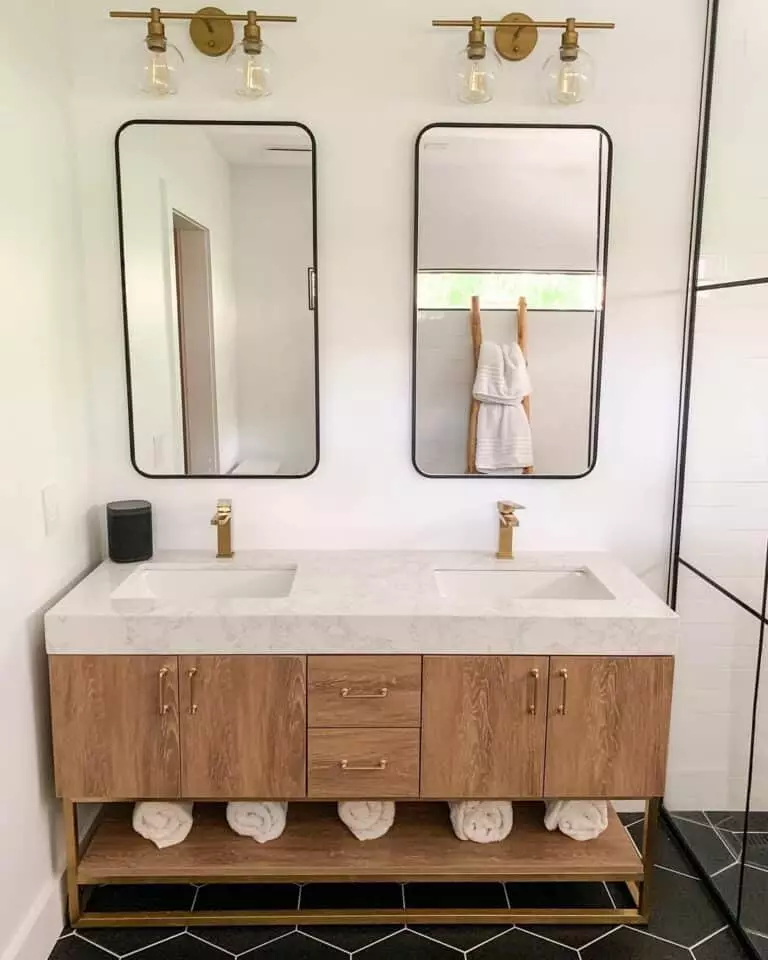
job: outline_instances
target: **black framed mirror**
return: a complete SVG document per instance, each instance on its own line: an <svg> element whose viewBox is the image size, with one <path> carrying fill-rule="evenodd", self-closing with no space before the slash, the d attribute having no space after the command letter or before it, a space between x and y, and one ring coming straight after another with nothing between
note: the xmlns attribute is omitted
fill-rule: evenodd
<svg viewBox="0 0 768 960"><path fill-rule="evenodd" d="M131 453L134 469L148 478L213 477L303 478L315 471L319 460L319 415L316 146L312 132L301 123L135 120L122 125L115 139Z"/></svg>
<svg viewBox="0 0 768 960"><path fill-rule="evenodd" d="M420 133L416 146L412 401L413 422L412 449L414 467L426 477L509 477L560 479L585 477L594 467L597 458L605 313L605 294L611 194L612 142L601 127L521 124L431 124Z"/></svg>

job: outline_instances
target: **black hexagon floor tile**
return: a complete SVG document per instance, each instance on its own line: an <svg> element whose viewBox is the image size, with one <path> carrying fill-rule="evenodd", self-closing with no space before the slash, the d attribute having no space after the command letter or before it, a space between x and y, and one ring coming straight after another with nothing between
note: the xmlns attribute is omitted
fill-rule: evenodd
<svg viewBox="0 0 768 960"><path fill-rule="evenodd" d="M585 946L610 932L614 927L607 925L602 926L594 925L549 925L545 926L524 926L519 929L540 934L556 942L577 950Z"/></svg>
<svg viewBox="0 0 768 960"><path fill-rule="evenodd" d="M511 923L505 926L489 925L419 925L409 924L411 928L428 936L433 939L462 951L469 951L488 941L508 931L513 927Z"/></svg>
<svg viewBox="0 0 768 960"><path fill-rule="evenodd" d="M455 949L422 936L415 932L408 930L404 930L393 937L364 949L354 955L356 960L420 960L459 960L461 955ZM340 960L338 953L335 960Z"/></svg>
<svg viewBox="0 0 768 960"><path fill-rule="evenodd" d="M343 909L354 910L377 909L401 909L403 904L402 885L395 883L315 883L303 885L301 895L301 909Z"/></svg>
<svg viewBox="0 0 768 960"><path fill-rule="evenodd" d="M710 825L706 815L700 811L671 811L672 817L676 820L684 820L694 822L705 825Z"/></svg>
<svg viewBox="0 0 768 960"><path fill-rule="evenodd" d="M549 934L543 933L541 937L521 929L515 929L470 952L467 957L471 960L518 960L576 960L577 954L572 950L545 938Z"/></svg>
<svg viewBox="0 0 768 960"><path fill-rule="evenodd" d="M173 939L148 948L135 955L137 960L224 960L226 955L220 950L204 941L189 933L185 933Z"/></svg>
<svg viewBox="0 0 768 960"><path fill-rule="evenodd" d="M328 925L320 926L310 925L300 927L301 930L322 941L346 951L353 952L385 939L400 930L404 929L403 925L398 926L384 925L362 925L336 926Z"/></svg>
<svg viewBox="0 0 768 960"><path fill-rule="evenodd" d="M741 922L745 928L768 935L768 911L765 906L768 902L768 872L746 865L744 872L744 883L741 907ZM714 882L732 911L736 913L739 907L739 891L741 883L741 868L739 863L715 876Z"/></svg>
<svg viewBox="0 0 768 960"><path fill-rule="evenodd" d="M295 927L287 926L250 926L198 927L189 928L194 935L219 948L235 955L243 954L293 931Z"/></svg>
<svg viewBox="0 0 768 960"><path fill-rule="evenodd" d="M174 928L146 927L110 928L104 927L84 930L79 933L80 936L120 957L146 948L184 932L184 927Z"/></svg>
<svg viewBox="0 0 768 960"><path fill-rule="evenodd" d="M710 875L728 866L734 859L734 855L721 835L710 826L679 820L675 822L681 833L706 870ZM659 849L660 857L655 858L657 863L691 874L695 873L682 854L678 852L674 841L662 832L659 839ZM668 863L664 854L671 846L678 854ZM684 866L675 866L675 859Z"/></svg>
<svg viewBox="0 0 768 960"><path fill-rule="evenodd" d="M176 911L190 911L197 889L191 885L137 884L110 884L96 887L93 889L87 905L89 911L97 912Z"/></svg>
<svg viewBox="0 0 768 960"><path fill-rule="evenodd" d="M648 935L638 930L621 926L607 936L580 951L582 960L690 960L691 954L687 949Z"/></svg>
<svg viewBox="0 0 768 960"><path fill-rule="evenodd" d="M266 944L258 948L250 954L246 954L243 960L341 960L346 955L333 946L321 942L300 932L292 932L286 936ZM219 953L219 960L224 960L223 955Z"/></svg>
<svg viewBox="0 0 768 960"><path fill-rule="evenodd" d="M193 910L197 912L236 910L247 911L276 911L297 909L299 900L299 886L294 884L211 884L200 887Z"/></svg>
<svg viewBox="0 0 768 960"><path fill-rule="evenodd" d="M599 883L552 882L554 883L507 883L506 887L510 905L514 908L540 909L557 908L611 908L613 905L604 885Z"/></svg>
<svg viewBox="0 0 768 960"><path fill-rule="evenodd" d="M707 815L715 827L737 832L743 832L746 815L744 811L707 811ZM750 812L748 830L759 832L768 832L768 812L762 811Z"/></svg>
<svg viewBox="0 0 768 960"><path fill-rule="evenodd" d="M736 937L730 929L725 929L693 950L695 960L745 960L745 954L743 949Z"/></svg>
<svg viewBox="0 0 768 960"><path fill-rule="evenodd" d="M48 960L105 960L111 955L75 935L71 935L57 941L50 955Z"/></svg>
<svg viewBox="0 0 768 960"><path fill-rule="evenodd" d="M768 960L768 938L765 937L753 932L747 931L751 942L758 953L764 960Z"/></svg>
<svg viewBox="0 0 768 960"><path fill-rule="evenodd" d="M723 921L700 881L663 870L656 870L653 875L651 919L647 931L669 941L688 947L702 940L722 927Z"/></svg>

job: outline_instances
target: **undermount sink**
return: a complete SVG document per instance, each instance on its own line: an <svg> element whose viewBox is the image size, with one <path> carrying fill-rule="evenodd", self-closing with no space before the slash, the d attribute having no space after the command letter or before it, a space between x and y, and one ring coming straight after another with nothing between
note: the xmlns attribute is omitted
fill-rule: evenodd
<svg viewBox="0 0 768 960"><path fill-rule="evenodd" d="M140 567L112 593L112 599L149 599L170 600L271 598L286 597L290 594L296 573L296 566L252 569L186 564L159 564Z"/></svg>
<svg viewBox="0 0 768 960"><path fill-rule="evenodd" d="M535 570L516 569L504 570L434 570L434 576L440 593L444 598L485 600L490 602L512 599L559 599L612 600L615 596L586 568Z"/></svg>

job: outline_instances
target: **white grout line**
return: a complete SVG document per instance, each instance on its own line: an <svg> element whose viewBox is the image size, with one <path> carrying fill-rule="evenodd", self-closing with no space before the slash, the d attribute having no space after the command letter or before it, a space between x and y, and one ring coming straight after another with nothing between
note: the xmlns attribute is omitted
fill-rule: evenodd
<svg viewBox="0 0 768 960"><path fill-rule="evenodd" d="M236 955L219 946L216 944L206 940L193 932L187 931L186 935L226 955L226 956L234 958Z"/></svg>
<svg viewBox="0 0 768 960"><path fill-rule="evenodd" d="M389 933L377 940L351 951L351 955L353 956L357 953L379 944L401 933L406 927L401 925L398 929Z"/></svg>
<svg viewBox="0 0 768 960"><path fill-rule="evenodd" d="M739 858L735 857L731 849L720 834L717 827L712 822L707 813L704 810L703 814L706 818L712 830L724 848L732 859L733 863L739 862Z"/></svg>
<svg viewBox="0 0 768 960"><path fill-rule="evenodd" d="M732 869L741 863L737 860L725 866L710 874L709 875L711 879L712 879L727 871Z"/></svg>
<svg viewBox="0 0 768 960"><path fill-rule="evenodd" d="M345 949L323 940L318 937L311 934L302 929L300 929L297 934L298 936L302 936L315 942L317 942L327 946L332 949L344 954L349 958L351 957L351 952Z"/></svg>
<svg viewBox="0 0 768 960"><path fill-rule="evenodd" d="M441 945L448 949L461 954L465 957L465 951L459 949L449 944L446 944L424 933L418 929L409 928L411 933L422 938Z"/></svg>
<svg viewBox="0 0 768 960"><path fill-rule="evenodd" d="M507 928L484 941L481 942L470 948L465 952L467 956L481 947L483 947L515 929L512 925L511 927Z"/></svg>
<svg viewBox="0 0 768 960"><path fill-rule="evenodd" d="M183 935L184 931L172 935L156 942L139 948L122 955L122 960L126 958L131 957L137 954L155 947L169 942Z"/></svg>
<svg viewBox="0 0 768 960"><path fill-rule="evenodd" d="M406 895L405 890L406 886L405 883L400 883L401 889L402 906L403 910L406 910Z"/></svg>
<svg viewBox="0 0 768 960"><path fill-rule="evenodd" d="M296 930L292 930L279 935L242 953L237 955L237 960L240 960L240 958L247 957L263 947L273 944L293 934Z"/></svg>
<svg viewBox="0 0 768 960"><path fill-rule="evenodd" d="M746 928L748 934L752 936L756 936L761 939L768 939L768 934L755 930L750 929Z"/></svg>
<svg viewBox="0 0 768 960"><path fill-rule="evenodd" d="M609 930L602 934L598 936L593 940L579 948L579 952L589 947L612 934L621 927L614 926Z"/></svg>
<svg viewBox="0 0 768 960"><path fill-rule="evenodd" d="M537 932L535 932L529 929L521 930L524 935L528 935L568 950L578 954L579 950L576 948L563 944Z"/></svg>
<svg viewBox="0 0 768 960"><path fill-rule="evenodd" d="M101 946L97 943L88 939L87 937L82 935L79 931L74 931L74 938L82 940L92 946L110 956L118 958L120 955L105 947Z"/></svg>
<svg viewBox="0 0 768 960"><path fill-rule="evenodd" d="M502 882L502 886L504 893L507 909L512 909L506 883Z"/></svg>
<svg viewBox="0 0 768 960"><path fill-rule="evenodd" d="M643 936L683 949L691 949L684 946L684 945L652 933L638 927L631 926L626 928L639 935Z"/></svg>
<svg viewBox="0 0 768 960"><path fill-rule="evenodd" d="M190 912L193 912L200 892L201 886L196 886L195 891L191 907L190 908Z"/></svg>
<svg viewBox="0 0 768 960"><path fill-rule="evenodd" d="M614 909L616 909L617 905L615 900L607 883L603 881L603 885Z"/></svg>
<svg viewBox="0 0 768 960"><path fill-rule="evenodd" d="M706 829L714 829L713 825L709 821L703 822L696 820L671 812L669 813L672 819L681 821L705 828ZM706 813L702 815L706 817Z"/></svg>
<svg viewBox="0 0 768 960"><path fill-rule="evenodd" d="M301 904L303 889L304 884L298 884L298 888L297 911L301 909Z"/></svg>
<svg viewBox="0 0 768 960"><path fill-rule="evenodd" d="M644 816L640 816L637 820L634 820L628 823L623 823L622 820L623 825L628 832L629 828L644 822Z"/></svg>
<svg viewBox="0 0 768 960"><path fill-rule="evenodd" d="M694 944L690 949L694 950L698 948L724 931L729 929L727 924L701 940Z"/></svg>
<svg viewBox="0 0 768 960"><path fill-rule="evenodd" d="M653 868L674 874L678 876L694 880L694 881L698 882L699 878L693 875L656 863L655 863Z"/></svg>

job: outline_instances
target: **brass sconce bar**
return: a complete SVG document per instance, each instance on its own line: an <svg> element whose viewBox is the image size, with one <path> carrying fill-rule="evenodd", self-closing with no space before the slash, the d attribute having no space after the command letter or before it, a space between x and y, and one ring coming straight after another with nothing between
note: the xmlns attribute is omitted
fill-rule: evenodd
<svg viewBox="0 0 768 960"><path fill-rule="evenodd" d="M202 12L190 13L183 13L175 12L169 13L158 11L158 15L161 20L201 20L247 22L252 18L259 22L297 23L299 19L295 16L285 16L253 14L253 18L248 14L231 14L223 13L211 14ZM122 19L141 19L148 20L152 18L153 11L140 12L134 11L110 11L110 17Z"/></svg>
<svg viewBox="0 0 768 960"><path fill-rule="evenodd" d="M474 17L468 20L432 20L433 27L462 27L470 29L469 58L482 59L485 54L485 43L483 33L485 28L495 28L495 47L501 57L509 61L519 61L527 58L537 45L539 29L563 29L563 35L561 48L563 61L574 60L578 54L578 30L615 29L615 22L599 21L579 21L574 18L568 18L561 21L535 20L522 13L512 13L499 20L485 20L481 17Z"/></svg>

